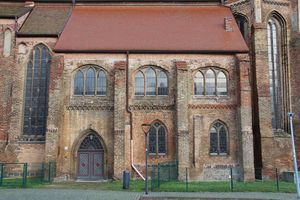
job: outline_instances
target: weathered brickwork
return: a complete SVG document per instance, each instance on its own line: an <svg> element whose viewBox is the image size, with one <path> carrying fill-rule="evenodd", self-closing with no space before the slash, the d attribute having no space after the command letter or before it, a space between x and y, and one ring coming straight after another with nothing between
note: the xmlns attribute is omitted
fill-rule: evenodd
<svg viewBox="0 0 300 200"><path fill-rule="evenodd" d="M0 19L0 162L25 162L36 163L44 161L56 161L57 180L74 180L78 178L79 164L79 148L85 138L92 132L98 136L103 147L103 179L121 179L123 170L127 170L139 177L138 173L145 174L145 136L141 124L159 122L166 128L166 154L149 155L149 165L177 160L179 169L179 179L183 181L187 169L190 180L227 180L230 168L234 169L234 179L254 181L256 171L262 171L261 178L266 179L274 178L276 167L281 172L292 171L291 145L286 114L285 115L285 131L273 131L271 123L271 108L267 40L267 25L270 15L274 13L284 19L284 30L286 34L283 65L285 75L284 112L295 112L294 121L297 144L300 145L300 126L299 89L300 39L298 23L297 0L230 0L225 3L231 7L234 14L243 16L247 19L249 36L245 38L250 50L250 54L199 54L145 53L135 54L130 52L124 53L58 53L53 50L58 37L21 37L16 35L15 30L23 24L27 14L17 20ZM50 70L47 128L44 142L23 134L24 102L27 67L30 55L36 44L44 44L50 49L52 57ZM88 96L74 95L75 85L74 79L77 71L87 65L96 65L106 72L107 93L103 96L92 95ZM135 74L148 66L159 69L167 73L168 95L162 96L135 96ZM227 96L206 96L194 95L194 78L197 71L209 68L222 70L227 78ZM227 141L228 150L226 155L214 155L210 153L210 129L215 121L223 122L228 130ZM11 56L3 57L4 32L8 27L13 33ZM300 160L300 149L296 149Z"/></svg>

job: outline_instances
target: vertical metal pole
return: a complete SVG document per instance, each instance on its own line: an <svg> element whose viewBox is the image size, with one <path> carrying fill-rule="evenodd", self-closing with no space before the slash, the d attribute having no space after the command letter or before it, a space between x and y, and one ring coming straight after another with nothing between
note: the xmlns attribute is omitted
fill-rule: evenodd
<svg viewBox="0 0 300 200"><path fill-rule="evenodd" d="M158 189L160 192L160 164L158 162Z"/></svg>
<svg viewBox="0 0 300 200"><path fill-rule="evenodd" d="M4 173L3 167L4 169L4 165L2 162L0 165L0 174L1 172L0 177L0 186L2 186L3 182L3 178L4 176L3 171Z"/></svg>
<svg viewBox="0 0 300 200"><path fill-rule="evenodd" d="M23 168L23 179L22 186L25 187L26 187L27 181L27 163L24 163Z"/></svg>
<svg viewBox="0 0 300 200"><path fill-rule="evenodd" d="M145 153L146 159L145 164L146 162L145 170L146 170L145 185L145 194L148 195L148 147L147 136L147 132L145 135Z"/></svg>
<svg viewBox="0 0 300 200"><path fill-rule="evenodd" d="M298 169L296 156L295 143L294 138L293 123L292 119L293 115L293 113L289 112L291 113L288 113L289 118L290 122L290 128L292 144L293 159L294 163L294 172L296 179L297 198L300 199L300 195L299 180Z"/></svg>
<svg viewBox="0 0 300 200"><path fill-rule="evenodd" d="M233 171L231 167L230 169L230 187L232 193L233 191Z"/></svg>
<svg viewBox="0 0 300 200"><path fill-rule="evenodd" d="M50 182L51 176L51 162L49 162L48 173L48 182Z"/></svg>
<svg viewBox="0 0 300 200"><path fill-rule="evenodd" d="M278 173L278 169L276 167L276 180L277 192L279 192L279 180Z"/></svg>
<svg viewBox="0 0 300 200"><path fill-rule="evenodd" d="M186 193L188 190L188 171L186 167Z"/></svg>

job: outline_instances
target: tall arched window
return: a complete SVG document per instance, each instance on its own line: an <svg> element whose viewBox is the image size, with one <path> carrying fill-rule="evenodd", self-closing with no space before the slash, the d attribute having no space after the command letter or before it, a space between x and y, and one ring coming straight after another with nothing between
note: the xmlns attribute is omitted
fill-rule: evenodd
<svg viewBox="0 0 300 200"><path fill-rule="evenodd" d="M149 140L149 154L166 154L166 132L165 128L161 123L157 122L156 122L152 124L148 134Z"/></svg>
<svg viewBox="0 0 300 200"><path fill-rule="evenodd" d="M214 123L213 124L210 129L210 154L213 155L226 155L228 152L228 135L226 127L222 122L218 121Z"/></svg>
<svg viewBox="0 0 300 200"><path fill-rule="evenodd" d="M247 40L249 36L248 27L248 23L245 17L240 15L235 15L235 19L239 28L241 33L245 40Z"/></svg>
<svg viewBox="0 0 300 200"><path fill-rule="evenodd" d="M144 96L146 93L146 96L157 96L155 95L161 96L168 95L168 80L167 76L165 72L158 68L152 67L148 67L140 70L136 73L135 78L135 95L138 96Z"/></svg>
<svg viewBox="0 0 300 200"><path fill-rule="evenodd" d="M23 134L26 135L44 136L46 131L46 123L48 112L48 86L49 82L50 70L51 56L50 51L44 44L40 44L35 46L31 54L28 62L27 71L26 81L25 104L24 115Z"/></svg>
<svg viewBox="0 0 300 200"><path fill-rule="evenodd" d="M4 47L3 54L5 57L10 56L11 52L12 44L12 33L10 29L6 29L4 33Z"/></svg>
<svg viewBox="0 0 300 200"><path fill-rule="evenodd" d="M106 74L104 70L98 66L94 65L85 65L76 71L74 78L74 95L78 95L80 96L84 95L91 96L97 95L100 96L104 96L106 95L107 87L107 81Z"/></svg>
<svg viewBox="0 0 300 200"><path fill-rule="evenodd" d="M272 117L272 125L273 129L284 129L283 118L283 90L283 70L282 61L283 61L282 57L284 53L282 50L283 46L282 45L282 39L284 35L282 29L280 21L275 17L271 17L268 22L267 28L268 44L268 54L269 72L270 94L271 103Z"/></svg>

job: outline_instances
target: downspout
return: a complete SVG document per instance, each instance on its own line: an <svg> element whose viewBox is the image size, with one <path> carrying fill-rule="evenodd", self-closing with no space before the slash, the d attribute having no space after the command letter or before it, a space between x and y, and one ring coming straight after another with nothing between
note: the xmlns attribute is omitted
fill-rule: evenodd
<svg viewBox="0 0 300 200"><path fill-rule="evenodd" d="M142 175L134 165L133 158L133 148L132 125L133 125L132 118L132 113L129 107L129 51L126 51L126 107L128 114L129 112L130 122L130 158L131 166L136 173L144 180L145 180L144 176Z"/></svg>

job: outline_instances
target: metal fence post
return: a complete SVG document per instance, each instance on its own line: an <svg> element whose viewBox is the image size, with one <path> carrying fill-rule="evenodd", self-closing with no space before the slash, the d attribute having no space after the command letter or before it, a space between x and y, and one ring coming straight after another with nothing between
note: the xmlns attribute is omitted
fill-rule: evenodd
<svg viewBox="0 0 300 200"><path fill-rule="evenodd" d="M186 193L188 190L188 169L186 167Z"/></svg>
<svg viewBox="0 0 300 200"><path fill-rule="evenodd" d="M49 162L48 171L48 182L50 182L51 176L51 162Z"/></svg>
<svg viewBox="0 0 300 200"><path fill-rule="evenodd" d="M160 192L160 164L158 162L158 189Z"/></svg>
<svg viewBox="0 0 300 200"><path fill-rule="evenodd" d="M233 186L234 188L233 183L233 171L231 167L230 170L230 188L232 193L233 191Z"/></svg>
<svg viewBox="0 0 300 200"><path fill-rule="evenodd" d="M171 178L171 163L169 163L168 168L168 179L170 182Z"/></svg>
<svg viewBox="0 0 300 200"><path fill-rule="evenodd" d="M45 164L43 161L41 168L42 168L41 171L41 180L42 184L44 180L44 173L45 169L44 171L45 166L43 165Z"/></svg>
<svg viewBox="0 0 300 200"><path fill-rule="evenodd" d="M3 181L4 173L3 175L4 169L3 171L4 167L4 163L0 163L0 174L1 172L0 177L0 186L2 186L3 182Z"/></svg>
<svg viewBox="0 0 300 200"><path fill-rule="evenodd" d="M27 181L27 168L28 164L26 163L24 163L23 166L23 171L22 186L25 187L26 187Z"/></svg>
<svg viewBox="0 0 300 200"><path fill-rule="evenodd" d="M277 167L275 173L276 171L276 180L277 192L279 192L279 179L278 174L278 170Z"/></svg>

